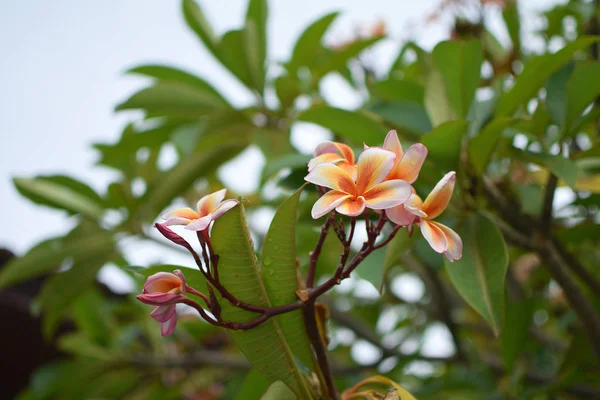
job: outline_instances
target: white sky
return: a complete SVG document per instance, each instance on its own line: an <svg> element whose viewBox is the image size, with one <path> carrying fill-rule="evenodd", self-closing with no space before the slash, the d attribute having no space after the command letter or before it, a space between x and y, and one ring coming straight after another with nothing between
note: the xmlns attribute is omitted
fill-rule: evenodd
<svg viewBox="0 0 600 400"><path fill-rule="evenodd" d="M0 15L0 90L0 205L3 212L3 228L0 234L0 245L21 253L40 240L70 228L71 223L61 212L34 204L22 198L12 186L11 177L61 173L83 180L102 193L113 176L108 170L92 166L98 156L90 147L91 142L114 142L127 121L134 119L134 114L114 114L113 107L145 83L143 79L121 75L127 68L144 63L161 63L181 67L207 78L235 104L246 104L249 95L213 59L183 22L179 1L152 0L88 1L65 0L45 1L4 1ZM407 1L361 0L305 0L301 2L270 0L269 55L271 59L285 59L300 32L312 21L330 11L343 10L328 39L344 41L360 25L368 25L384 18L393 39L377 47L377 58L385 66L394 58L400 41L413 36L426 48L445 38L447 24L424 25L425 17L439 4L438 0ZM201 1L202 6L218 32L240 25L245 12L246 0ZM340 107L351 107L356 99L338 78L330 77L325 88L329 99ZM524 1L523 12L530 14L531 7L542 9L552 0ZM499 18L492 19L504 36Z"/></svg>

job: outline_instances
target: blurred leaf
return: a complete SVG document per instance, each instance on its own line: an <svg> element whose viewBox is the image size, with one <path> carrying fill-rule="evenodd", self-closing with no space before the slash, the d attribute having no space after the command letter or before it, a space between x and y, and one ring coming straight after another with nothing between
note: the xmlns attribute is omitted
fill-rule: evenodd
<svg viewBox="0 0 600 400"><path fill-rule="evenodd" d="M541 187L537 185L519 185L516 189L517 194L520 200L521 207L523 212L530 215L535 216L539 216L542 210L543 198L544 195Z"/></svg>
<svg viewBox="0 0 600 400"><path fill-rule="evenodd" d="M435 66L440 72L443 78L446 96L451 106L459 119L467 116L477 88L479 84L482 59L481 41L477 40L467 42L447 41L439 43L432 52L433 62Z"/></svg>
<svg viewBox="0 0 600 400"><path fill-rule="evenodd" d="M486 125L482 132L469 141L468 146L468 152L469 158L475 169L478 175L482 175L485 171L485 169L493 152L497 147L497 143L505 129L513 124L516 121L510 117L499 117Z"/></svg>
<svg viewBox="0 0 600 400"><path fill-rule="evenodd" d="M424 102L425 90L422 84L406 80L394 79L389 79L387 80L374 82L370 88L373 94L383 100L394 101L406 101L422 105Z"/></svg>
<svg viewBox="0 0 600 400"><path fill-rule="evenodd" d="M85 184L67 176L59 175L52 176L40 176L33 178L14 178L13 181L19 193L36 203L67 211L71 214L82 214L93 219L97 219L103 214L105 205L103 200L95 191Z"/></svg>
<svg viewBox="0 0 600 400"><path fill-rule="evenodd" d="M75 263L83 263L100 258L104 258L113 251L113 238L108 232L102 231L97 232L51 239L38 244L22 257L14 259L4 266L0 273L0 288L13 285L48 272L57 269L64 260L68 258Z"/></svg>
<svg viewBox="0 0 600 400"><path fill-rule="evenodd" d="M79 332L77 333L70 333L61 336L58 341L59 348L63 351L76 355L94 358L100 360L108 361L116 358L117 354L111 354L107 349L92 342L89 339L85 334Z"/></svg>
<svg viewBox="0 0 600 400"><path fill-rule="evenodd" d="M423 106L413 102L400 100L398 101L377 101L369 107L369 111L378 115L386 121L400 128L403 128L418 134L422 134L431 130L432 126L427 113Z"/></svg>
<svg viewBox="0 0 600 400"><path fill-rule="evenodd" d="M263 394L269 387L269 380L260 373L257 369L254 368L249 371L244 380L242 386L235 396L235 400L259 400Z"/></svg>
<svg viewBox="0 0 600 400"><path fill-rule="evenodd" d="M37 299L44 309L42 329L44 336L47 340L51 339L59 323L61 318L70 305L82 294L87 292L96 281L96 276L101 267L106 263L107 257L100 257L95 259L80 263L76 263L67 271L52 275L45 283Z"/></svg>
<svg viewBox="0 0 600 400"><path fill-rule="evenodd" d="M249 65L248 54L249 51L246 47L246 37L253 34L247 32L247 30L231 30L224 34L219 45L218 50L219 58L224 65L243 83L248 87L254 88L260 91L263 88L257 86L253 80Z"/></svg>
<svg viewBox="0 0 600 400"><path fill-rule="evenodd" d="M356 57L364 50L381 40L384 37L374 37L376 38L358 39L349 44L344 46L340 49L333 49L328 52L328 56L323 65L316 68L316 75L318 78L323 76L330 72L342 70L346 63L351 59Z"/></svg>
<svg viewBox="0 0 600 400"><path fill-rule="evenodd" d="M503 18L505 23L515 51L520 52L521 46L521 42L520 38L521 28L519 12L518 5L516 0L511 0L504 3L502 12Z"/></svg>
<svg viewBox="0 0 600 400"><path fill-rule="evenodd" d="M264 87L265 73L265 65L267 50L267 20L268 8L266 0L249 0L246 18L246 25L244 29L244 40L245 44L244 49L245 50L250 74L254 83L253 87L262 93Z"/></svg>
<svg viewBox="0 0 600 400"><path fill-rule="evenodd" d="M522 352L528 337L529 328L531 324L533 316L533 302L529 299L521 299L521 300L509 303L506 309L506 317L505 326L501 335L501 352L504 366L507 371L513 370L514 364L518 357Z"/></svg>
<svg viewBox="0 0 600 400"><path fill-rule="evenodd" d="M329 129L356 144L362 144L363 142L376 143L382 143L388 131L373 114L361 111L349 111L331 107L315 107L308 110L298 116L298 120L317 124Z"/></svg>
<svg viewBox="0 0 600 400"><path fill-rule="evenodd" d="M381 293L384 279L384 263L386 252L384 247L373 252L360 264L362 264L356 271L356 275L372 284L375 289Z"/></svg>
<svg viewBox="0 0 600 400"><path fill-rule="evenodd" d="M463 240L463 258L452 263L444 259L446 269L453 284L462 297L490 324L497 337L501 333L504 322L504 281L508 263L508 255L506 246L502 235L494 223L488 218L479 213L463 221L456 230Z"/></svg>
<svg viewBox="0 0 600 400"><path fill-rule="evenodd" d="M299 37L294 46L292 56L287 66L291 74L295 74L299 67L305 65L312 66L319 61L319 57L322 56L323 49L322 44L323 36L331 24L338 16L339 12L333 12L322 17L307 27Z"/></svg>
<svg viewBox="0 0 600 400"><path fill-rule="evenodd" d="M463 137L465 136L468 126L468 122L464 120L459 120L455 121L449 121L440 125L433 129L430 133L426 134L422 137L422 142L428 149L428 154L431 159L435 161L436 165L442 169L449 170L457 170L458 168Z"/></svg>
<svg viewBox="0 0 600 400"><path fill-rule="evenodd" d="M291 303L298 299L296 292L299 288L299 274L296 255L296 227L298 203L303 190L304 185L282 203L276 212L265 238L263 249L260 272L270 303L274 306L278 306ZM291 352L308 368L314 371L318 371L318 366L314 358L306 330L303 314L300 309L276 317Z"/></svg>
<svg viewBox="0 0 600 400"><path fill-rule="evenodd" d="M445 90L443 77L439 71L435 70L431 70L427 76L425 84L425 95L424 104L431 122L435 127L454 118Z"/></svg>
<svg viewBox="0 0 600 400"><path fill-rule="evenodd" d="M127 73L143 75L163 81L167 81L178 82L197 90L214 96L214 98L219 100L218 102L224 106L229 104L216 89L207 82L199 77L190 73L177 68L160 65L142 65L128 70Z"/></svg>
<svg viewBox="0 0 600 400"><path fill-rule="evenodd" d="M218 43L218 39L215 35L211 26L198 4L193 0L183 0L182 5L184 18L189 27L195 32L209 51L215 55L216 55L216 48Z"/></svg>
<svg viewBox="0 0 600 400"><path fill-rule="evenodd" d="M221 283L240 301L259 306L267 307L271 305L267 296L256 261L256 257L248 229L243 205L242 203L219 218L214 224L211 235L214 252L219 255L219 275ZM284 337L281 326L277 320L271 319L251 330L229 332L250 362L272 382L282 380L295 392L308 399L312 398L306 381L299 369L288 343ZM236 322L250 321L257 318L258 314L240 309L221 297L220 302L223 319Z"/></svg>
<svg viewBox="0 0 600 400"><path fill-rule="evenodd" d="M496 116L507 116L513 114L520 105L535 95L542 86L548 77L569 61L575 52L583 49L589 46L598 39L595 37L584 37L579 38L574 41L569 43L562 49L554 54L544 55L537 58L527 63L522 72L517 78L515 85L507 92L502 95L499 101Z"/></svg>
<svg viewBox="0 0 600 400"><path fill-rule="evenodd" d="M289 109L293 107L294 100L301 94L302 90L300 83L297 77L286 74L278 77L274 82L274 84L277 96L280 102L281 110Z"/></svg>
<svg viewBox="0 0 600 400"><path fill-rule="evenodd" d="M515 157L546 167L573 188L575 188L580 171L576 164L572 161L560 155L554 155L539 153L535 153L513 149Z"/></svg>
<svg viewBox="0 0 600 400"><path fill-rule="evenodd" d="M564 124L567 100L567 83L574 69L575 64L572 60L562 66L548 78L546 85L546 102L550 116L554 123L562 127ZM545 135L541 135L542 138Z"/></svg>
<svg viewBox="0 0 600 400"><path fill-rule="evenodd" d="M580 64L573 72L567 83L567 100L565 124L565 132L569 131L574 127L576 122L584 111L600 94L600 79L597 78L600 76L600 63L597 62L591 63Z"/></svg>
<svg viewBox="0 0 600 400"><path fill-rule="evenodd" d="M282 170L286 168L297 169L301 169L305 172L307 172L307 165L312 156L304 154L296 153L289 153L276 157L267 159L264 169L263 174L263 178L267 179L271 177Z"/></svg>
<svg viewBox="0 0 600 400"><path fill-rule="evenodd" d="M296 396L284 383L280 381L275 381L277 382L272 383L264 394L261 398L261 400L296 400Z"/></svg>
<svg viewBox="0 0 600 400"><path fill-rule="evenodd" d="M592 222L583 222L573 227L557 229L556 234L561 242L567 245L572 244L576 245L589 240L595 241L600 239L600 225ZM597 198L593 205L598 205Z"/></svg>
<svg viewBox="0 0 600 400"><path fill-rule="evenodd" d="M215 95L209 91L198 90L197 88L179 82L171 81L160 81L151 86L143 89L134 94L125 101L116 107L116 111L142 109L150 116L186 117L193 118L197 118L205 115L225 106L220 97Z"/></svg>
<svg viewBox="0 0 600 400"><path fill-rule="evenodd" d="M111 330L113 322L113 315L106 313L107 303L100 292L97 288L89 289L84 292L73 302L71 313L74 322L80 331L85 333L93 342L104 346L110 344L115 333Z"/></svg>

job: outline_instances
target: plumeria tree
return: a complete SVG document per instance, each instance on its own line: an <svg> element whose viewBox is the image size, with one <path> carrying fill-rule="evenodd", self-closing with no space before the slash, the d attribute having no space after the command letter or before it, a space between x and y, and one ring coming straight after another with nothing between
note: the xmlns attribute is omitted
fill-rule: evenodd
<svg viewBox="0 0 600 400"><path fill-rule="evenodd" d="M12 286L49 273L32 309L41 315L43 334L69 357L39 368L21 399L137 398L264 399L475 399L488 398L559 399L599 398L600 323L598 262L600 237L599 109L600 82L598 2L571 0L542 13L546 26L536 33L523 29L516 1L444 2L437 13L453 17L451 37L429 51L412 42L400 43L398 56L387 71L380 71L369 49L387 37L383 22L345 42L329 44L322 38L339 14L327 14L301 32L287 60L270 60L267 49L268 3L263 0L249 0L244 26L217 36L197 2L183 0L185 22L204 47L256 99L249 107L236 108L201 75L162 65L144 65L130 70L152 81L118 106L117 111L142 110L145 118L128 125L116 144L96 144L100 165L118 171L120 176L100 195L84 183L62 175L15 178L16 189L36 203L66 211L78 224L69 234L44 241L0 270L0 287ZM266 159L257 190L241 195L225 185L221 168L250 146L257 147ZM322 79L335 73L365 98L361 106L351 111L329 105L321 92ZM186 256L187 264L132 265L126 244L132 241ZM118 297L96 282L97 271L106 264L116 265L136 282L136 292ZM305 155L291 145L291 132L308 123L323 126L332 136ZM500 42L485 18L499 10L510 41ZM176 150L177 162L166 170L157 160L166 147ZM273 216L268 229L261 229L255 218L261 211ZM425 293L410 297L422 285Z"/></svg>

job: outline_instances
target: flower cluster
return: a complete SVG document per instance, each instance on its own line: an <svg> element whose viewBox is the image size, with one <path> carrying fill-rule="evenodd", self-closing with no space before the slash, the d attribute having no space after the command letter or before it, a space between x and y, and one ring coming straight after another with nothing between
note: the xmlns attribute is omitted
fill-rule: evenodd
<svg viewBox="0 0 600 400"><path fill-rule="evenodd" d="M417 194L411 184L415 182L427 155L427 148L421 144L414 144L404 152L396 132L391 130L386 137L382 147L366 147L356 162L352 149L345 144L334 142L324 142L316 148L313 159L308 164L309 172L305 180L316 185L330 189L323 194L312 208L312 218L319 218L335 209L338 213L353 217L362 214L366 208L385 212L388 219L400 226L418 225L424 237L435 251L443 254L451 261L460 259L462 255L462 241L458 234L448 227L433 220L445 210L452 195L456 179L455 171L447 173L424 201Z"/></svg>

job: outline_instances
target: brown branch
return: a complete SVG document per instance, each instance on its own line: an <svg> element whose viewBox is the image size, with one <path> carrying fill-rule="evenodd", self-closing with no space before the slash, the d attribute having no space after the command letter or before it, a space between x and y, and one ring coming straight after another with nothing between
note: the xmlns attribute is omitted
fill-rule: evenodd
<svg viewBox="0 0 600 400"><path fill-rule="evenodd" d="M333 219L335 218L333 213L329 215L324 224L321 228L321 233L315 246L315 248L310 254L306 284L306 287L310 289L314 286L315 275L316 271L316 265L326 238L328 231Z"/></svg>

